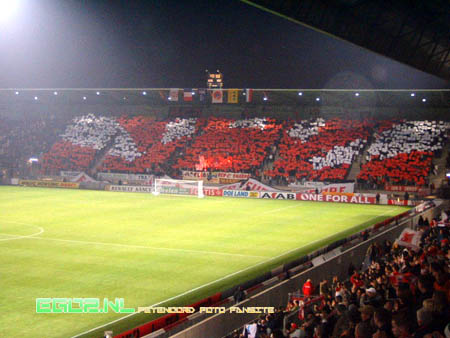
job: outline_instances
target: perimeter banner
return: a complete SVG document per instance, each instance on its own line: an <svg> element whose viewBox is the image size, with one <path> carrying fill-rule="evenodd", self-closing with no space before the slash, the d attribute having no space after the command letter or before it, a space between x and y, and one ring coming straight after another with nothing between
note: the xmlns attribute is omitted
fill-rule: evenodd
<svg viewBox="0 0 450 338"><path fill-rule="evenodd" d="M153 183L154 177L153 175L141 174L129 174L113 173L109 173L102 172L98 173L98 179L101 180L108 181L112 183L118 183L119 180L123 182L127 182L129 184L133 184L152 185Z"/></svg>
<svg viewBox="0 0 450 338"><path fill-rule="evenodd" d="M109 191L122 192L132 192L147 193L151 193L153 192L152 187L148 186L133 186L113 185L107 185L105 189Z"/></svg>
<svg viewBox="0 0 450 338"><path fill-rule="evenodd" d="M322 194L300 193L296 193L296 200L309 201L334 202L341 203L345 203L368 204L376 204L376 198L371 196L367 196L359 194L355 194L352 196L343 195L327 194Z"/></svg>
<svg viewBox="0 0 450 338"><path fill-rule="evenodd" d="M230 184L249 179L251 176L251 174L245 173L218 172L216 171L212 172L196 171L182 171L182 175L184 180L202 180L206 183L223 184Z"/></svg>
<svg viewBox="0 0 450 338"><path fill-rule="evenodd" d="M71 182L50 181L29 180L19 180L19 185L27 186L32 187L39 187L60 188L68 188L75 189L79 188L79 183Z"/></svg>

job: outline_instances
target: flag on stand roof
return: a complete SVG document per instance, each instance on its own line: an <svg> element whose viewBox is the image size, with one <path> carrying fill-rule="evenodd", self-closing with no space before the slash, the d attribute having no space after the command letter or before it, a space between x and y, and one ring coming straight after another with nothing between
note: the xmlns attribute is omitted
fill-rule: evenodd
<svg viewBox="0 0 450 338"><path fill-rule="evenodd" d="M223 103L223 93L221 89L215 89L217 90L212 90L211 94L212 98L212 103Z"/></svg>
<svg viewBox="0 0 450 338"><path fill-rule="evenodd" d="M177 88L172 88L174 89L170 89L169 100L172 101L178 101L178 97L179 89Z"/></svg>
<svg viewBox="0 0 450 338"><path fill-rule="evenodd" d="M188 102L192 102L193 98L192 94L192 90L184 90L183 95L184 101Z"/></svg>
<svg viewBox="0 0 450 338"><path fill-rule="evenodd" d="M206 90L204 89L199 89L199 99L200 101L204 101L205 99L206 94Z"/></svg>
<svg viewBox="0 0 450 338"><path fill-rule="evenodd" d="M239 90L237 89L229 89L228 92L228 103L238 103L238 96Z"/></svg>
<svg viewBox="0 0 450 338"><path fill-rule="evenodd" d="M253 93L253 89L246 89L246 102L252 102Z"/></svg>

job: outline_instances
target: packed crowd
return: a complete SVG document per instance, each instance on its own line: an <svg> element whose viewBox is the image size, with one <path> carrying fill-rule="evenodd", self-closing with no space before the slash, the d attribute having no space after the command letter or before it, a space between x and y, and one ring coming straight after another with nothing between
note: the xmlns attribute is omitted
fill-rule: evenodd
<svg viewBox="0 0 450 338"><path fill-rule="evenodd" d="M413 337L442 338L450 336L450 281L449 267L450 259L449 226L438 226L435 220L430 224L421 218L419 224L422 233L420 249L415 251L387 241L383 243L374 243L367 249L365 269L359 270L350 265L349 270L349 280L339 281L336 276L331 280L324 280L316 285L309 279L303 286L301 299L293 297L285 308L279 309L275 313L264 316L230 335L234 338L240 337L261 338L311 337L318 338L336 337L360 338ZM283 318L290 314L289 318L294 318L283 327ZM298 312L297 316L291 315Z"/></svg>
<svg viewBox="0 0 450 338"><path fill-rule="evenodd" d="M428 183L427 178L432 167L432 160L434 156L439 156L443 146L447 138L447 134L450 124L439 121L417 121L405 122L403 121L394 125L390 128L383 131L379 134L375 135L375 140L369 147L366 162L361 168L358 179L364 182L369 181L378 185L390 184L409 185L417 185L422 186Z"/></svg>
<svg viewBox="0 0 450 338"><path fill-rule="evenodd" d="M201 121L202 125L201 132L194 140L186 150L184 156L180 157L174 167L181 169L194 170L214 170L240 172L251 172L257 177L264 161L269 154L271 147L276 143L283 125L277 124L275 120L266 118L256 118L240 120L236 120L212 117L207 120Z"/></svg>
<svg viewBox="0 0 450 338"><path fill-rule="evenodd" d="M180 156L185 148L187 143L192 137L196 129L197 120L192 118L186 119L176 119L170 122L162 121L155 121L154 119L143 116L128 117L124 116L116 120L120 125L130 136L133 140L136 148L140 155L133 158L128 158L119 152L115 151L116 148L125 149L122 145L115 145L112 151L109 151L100 168L101 171L129 172L136 173L144 173L167 174L173 165L171 156L177 151L177 155Z"/></svg>
<svg viewBox="0 0 450 338"><path fill-rule="evenodd" d="M285 125L283 135L279 147L279 159L275 161L273 170L269 170L264 173L273 178L279 177L292 178L299 180L340 181L344 180L356 156L360 154L364 147L370 134L372 122L366 121L361 121L334 119L326 121L321 119L298 123L289 123Z"/></svg>
<svg viewBox="0 0 450 338"><path fill-rule="evenodd" d="M61 132L67 123L66 116L58 116L50 115L48 116L27 116L20 119L16 119L0 118L0 167L8 168L14 171L20 171L30 165L30 158L40 159L42 154L48 151L54 142L56 142Z"/></svg>
<svg viewBox="0 0 450 338"><path fill-rule="evenodd" d="M280 122L270 118L255 118L231 119L211 117L207 118L176 118L170 121L157 121L153 118L144 116L123 116L119 118L88 114L74 119L67 125L54 118L47 120L43 119L16 121L10 126L6 120L0 120L0 130L4 129L0 137L0 160L10 167L25 162L31 156L40 157L43 171L47 173L57 173L61 170L87 171L96 167L100 171L165 174L179 177L181 170L206 170L250 173L257 179L278 183L308 180L315 181L341 182L345 180L353 163L361 158L366 145L370 144L365 161L358 176L359 183L378 184L425 185L432 169L432 159L439 154L447 139L448 123L432 121L402 121L344 120L337 118L326 120L319 118L312 120Z"/></svg>

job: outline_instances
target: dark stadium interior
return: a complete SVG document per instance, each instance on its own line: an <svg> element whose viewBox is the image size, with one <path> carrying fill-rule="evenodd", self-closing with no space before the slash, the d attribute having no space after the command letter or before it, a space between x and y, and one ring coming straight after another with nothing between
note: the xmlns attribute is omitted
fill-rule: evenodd
<svg viewBox="0 0 450 338"><path fill-rule="evenodd" d="M450 218L450 2L442 0L412 1L346 0L241 0L217 2L100 1L96 2L46 0L39 4L23 0L16 20L9 21L0 16L0 49L4 55L0 62L0 195L7 189L65 188L117 192L161 194L186 195L202 198L252 198L359 204L409 207L407 211L386 219L381 212L370 225L329 241L327 245L273 267L258 276L244 276L241 283L218 290L192 304L178 304L195 309L196 313L166 314L156 319L128 322L128 316L81 331L74 337L138 338L187 337L265 338L308 337L320 338L450 337ZM0 245L34 236L7 234L0 216ZM274 313L237 313L235 308L270 307ZM198 311L203 307L227 309L213 316ZM0 321L18 336L22 327ZM58 333L39 332L38 336L58 337Z"/></svg>

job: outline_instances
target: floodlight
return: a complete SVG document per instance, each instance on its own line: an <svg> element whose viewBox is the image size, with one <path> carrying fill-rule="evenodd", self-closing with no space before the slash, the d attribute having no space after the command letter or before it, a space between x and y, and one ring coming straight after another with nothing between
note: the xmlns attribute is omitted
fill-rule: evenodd
<svg viewBox="0 0 450 338"><path fill-rule="evenodd" d="M100 95L100 92L98 91L97 90L96 95Z"/></svg>
<svg viewBox="0 0 450 338"><path fill-rule="evenodd" d="M148 92L144 91L143 90L142 95L146 96L144 95L147 95L147 93Z"/></svg>
<svg viewBox="0 0 450 338"><path fill-rule="evenodd" d="M0 0L0 23L4 22L11 18L17 10L19 6L20 2L20 0Z"/></svg>
<svg viewBox="0 0 450 338"><path fill-rule="evenodd" d="M357 93L355 93L355 96L358 97L360 95L357 91Z"/></svg>
<svg viewBox="0 0 450 338"><path fill-rule="evenodd" d="M86 100L88 98L85 96L83 96L83 100Z"/></svg>
<svg viewBox="0 0 450 338"><path fill-rule="evenodd" d="M426 102L427 101L425 97L424 99L423 97L422 102Z"/></svg>
<svg viewBox="0 0 450 338"><path fill-rule="evenodd" d="M301 92L299 92L298 95L301 96L304 94Z"/></svg>
<svg viewBox="0 0 450 338"><path fill-rule="evenodd" d="M246 94L244 91L243 93L244 97Z"/></svg>
<svg viewBox="0 0 450 338"><path fill-rule="evenodd" d="M128 98L124 97L123 96L123 100L126 100Z"/></svg>
<svg viewBox="0 0 450 338"><path fill-rule="evenodd" d="M195 92L193 90L191 94L194 95L195 95Z"/></svg>
<svg viewBox="0 0 450 338"><path fill-rule="evenodd" d="M38 100L38 97L36 96L35 95L34 100Z"/></svg>
<svg viewBox="0 0 450 338"><path fill-rule="evenodd" d="M415 93L411 93L410 96L413 97L415 96Z"/></svg>
<svg viewBox="0 0 450 338"><path fill-rule="evenodd" d="M269 99L266 97L264 97L263 100L266 101Z"/></svg>
<svg viewBox="0 0 450 338"><path fill-rule="evenodd" d="M59 94L58 93L56 90L54 93L55 96Z"/></svg>
<svg viewBox="0 0 450 338"><path fill-rule="evenodd" d="M19 92L17 91L16 90L15 95L19 95Z"/></svg>
<svg viewBox="0 0 450 338"><path fill-rule="evenodd" d="M316 101L320 101L320 98L318 97L317 96Z"/></svg>

